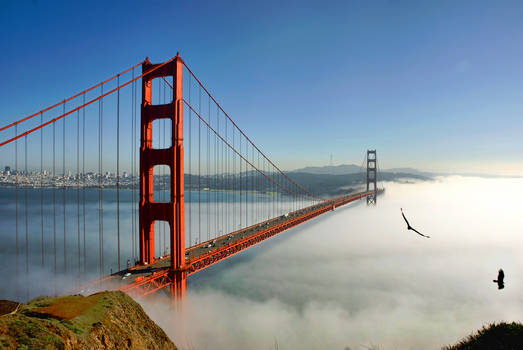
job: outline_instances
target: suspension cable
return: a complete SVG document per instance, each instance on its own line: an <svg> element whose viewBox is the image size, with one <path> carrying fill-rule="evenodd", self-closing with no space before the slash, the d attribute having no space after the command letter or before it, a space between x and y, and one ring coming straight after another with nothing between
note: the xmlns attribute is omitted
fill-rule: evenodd
<svg viewBox="0 0 523 350"><path fill-rule="evenodd" d="M28 116L10 124L0 128L0 131L2 131L10 128L34 117L57 107L73 99L94 89L98 87L103 84L107 83L111 81L118 76L124 74L137 67L143 64L146 61L143 61L129 68L121 73L110 78L85 90L74 95L68 98L53 105L38 112Z"/></svg>
<svg viewBox="0 0 523 350"><path fill-rule="evenodd" d="M284 176L290 181L300 188L302 190L307 193L312 197L322 201L326 200L315 195L295 182L287 175L281 170L265 155L237 125L210 93L203 84L196 76L188 66L185 62L182 61L184 66L185 66L191 75L195 78L198 83L204 90L207 94L220 109L229 120L240 132L253 147L255 147L258 152L260 152L263 157L268 160L268 162Z"/></svg>
<svg viewBox="0 0 523 350"><path fill-rule="evenodd" d="M227 141L223 137L217 133L215 129L211 127L211 126L191 105L190 106L184 98L183 101L195 114L199 119L202 122L222 140L229 147L243 160L257 171L283 190L297 196L301 196L306 198L308 198L300 194L298 194L276 182L257 168L250 162ZM241 150L241 145L240 148ZM240 172L241 174L241 169Z"/></svg>
<svg viewBox="0 0 523 350"><path fill-rule="evenodd" d="M109 95L122 88L143 77L144 76L153 72L174 60L178 56L175 56L167 61L155 66L146 72L121 85L118 87L111 90L106 93L99 96L84 104L46 122L23 133L5 141L0 143L0 147L8 144L24 136L32 133L67 116L75 112L76 111L104 98L105 96ZM103 82L97 85L99 86L103 86Z"/></svg>

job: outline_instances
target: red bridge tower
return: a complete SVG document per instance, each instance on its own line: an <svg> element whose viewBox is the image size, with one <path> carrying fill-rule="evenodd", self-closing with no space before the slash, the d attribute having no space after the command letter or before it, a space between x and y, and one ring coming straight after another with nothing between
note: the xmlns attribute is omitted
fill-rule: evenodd
<svg viewBox="0 0 523 350"><path fill-rule="evenodd" d="M141 123L140 168L140 201L139 205L140 259L141 264L150 264L154 262L155 254L154 221L159 220L168 222L170 230L170 240L171 262L170 270L171 292L173 296L181 298L185 294L186 286L185 255L185 220L184 185L183 111L183 62L178 53L174 59L162 64L151 64L147 58L142 67L142 90ZM170 201L166 203L154 202L154 190L153 167L164 164L170 168ZM173 79L173 99L171 103L160 105L152 105L152 79L172 76ZM165 149L153 149L153 121L157 119L170 119L172 129L172 143L170 147ZM149 73L151 69L159 66L159 68Z"/></svg>

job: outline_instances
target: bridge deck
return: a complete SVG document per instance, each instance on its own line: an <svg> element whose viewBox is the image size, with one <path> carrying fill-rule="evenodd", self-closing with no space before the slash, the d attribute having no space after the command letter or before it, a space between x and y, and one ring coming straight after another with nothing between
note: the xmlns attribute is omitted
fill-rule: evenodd
<svg viewBox="0 0 523 350"><path fill-rule="evenodd" d="M350 202L363 198L374 192L362 192L329 200L253 225L199 244L186 249L186 269L187 275L194 273L279 233ZM127 292L148 284L148 292L153 292L164 287L170 283L168 276L171 261L169 254L148 265L137 265L97 280L83 287L80 291L85 293L99 288L110 289L120 289Z"/></svg>

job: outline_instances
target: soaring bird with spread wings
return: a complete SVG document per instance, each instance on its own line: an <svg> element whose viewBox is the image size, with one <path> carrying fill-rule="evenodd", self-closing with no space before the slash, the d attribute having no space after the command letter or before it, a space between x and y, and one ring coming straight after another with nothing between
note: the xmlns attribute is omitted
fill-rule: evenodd
<svg viewBox="0 0 523 350"><path fill-rule="evenodd" d="M504 287L504 271L501 269L499 269L498 274L498 279L492 281L498 284L498 289L503 289Z"/></svg>
<svg viewBox="0 0 523 350"><path fill-rule="evenodd" d="M425 235L421 233L415 229L411 227L403 212L402 207L401 209L400 207L403 218L407 224L407 228L408 230L412 230L421 236L426 238L430 238L430 236Z"/></svg>

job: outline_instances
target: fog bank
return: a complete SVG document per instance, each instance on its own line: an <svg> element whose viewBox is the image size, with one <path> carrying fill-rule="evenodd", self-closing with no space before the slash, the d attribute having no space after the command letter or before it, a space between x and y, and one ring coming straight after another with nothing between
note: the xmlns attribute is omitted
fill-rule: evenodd
<svg viewBox="0 0 523 350"><path fill-rule="evenodd" d="M523 266L523 247L521 206L518 201L523 194L523 179L493 179L457 177L441 177L435 181L412 184L386 183L386 194L379 197L377 207L367 207L363 201L342 208L295 228L190 278L183 326L176 320L177 314L159 299L144 304L146 310L164 329L179 346L197 349L274 349L277 345L279 349L362 349L374 345L382 349L438 349L463 337L486 323L501 320L520 320L523 313L522 280ZM427 239L407 230L400 212L402 206L412 226L432 237ZM505 290L498 290L493 281L499 268L503 268L506 276Z"/></svg>

